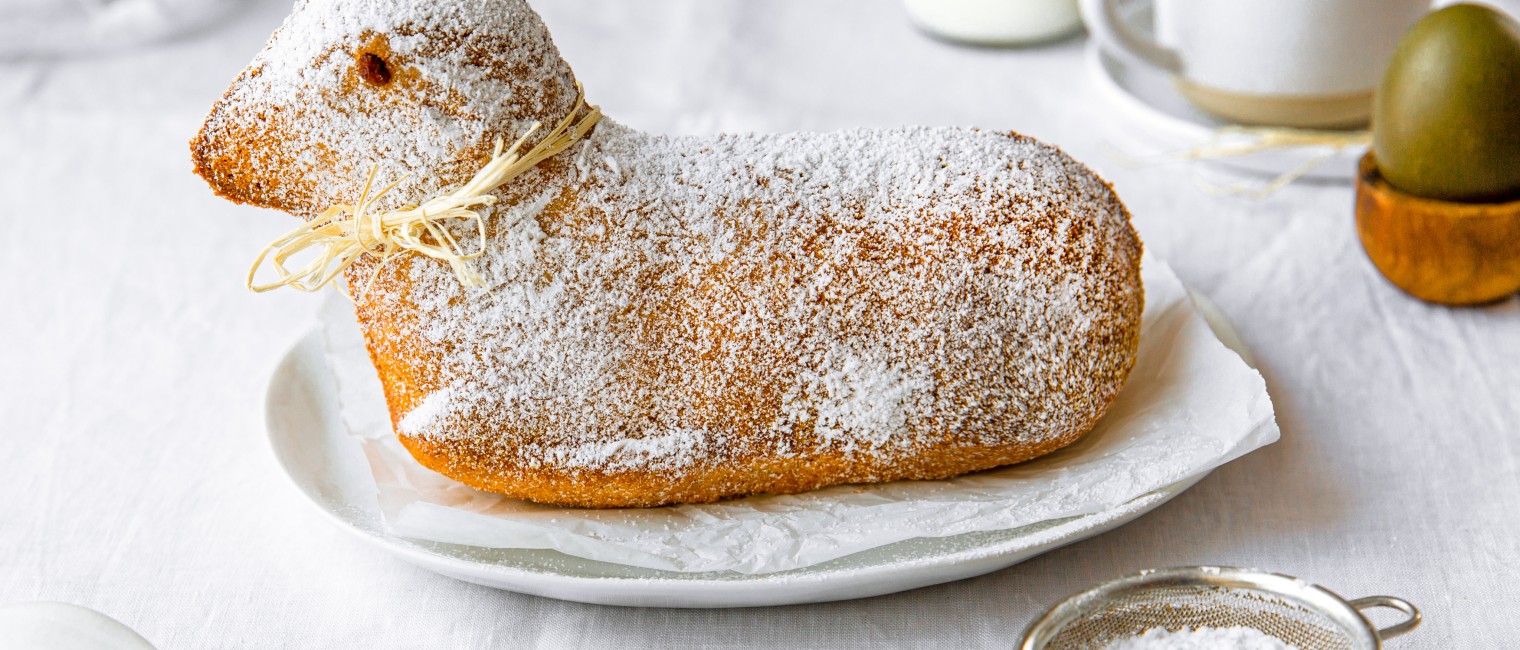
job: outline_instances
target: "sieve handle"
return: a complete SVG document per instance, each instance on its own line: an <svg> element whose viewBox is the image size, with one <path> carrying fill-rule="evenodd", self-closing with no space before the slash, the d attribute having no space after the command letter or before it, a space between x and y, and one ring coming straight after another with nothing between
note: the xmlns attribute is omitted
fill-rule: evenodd
<svg viewBox="0 0 1520 650"><path fill-rule="evenodd" d="M1416 628L1422 622L1422 617L1418 609L1410 603L1400 598L1388 596L1371 596L1350 601L1350 605L1359 611L1375 608L1389 608L1398 610L1407 615L1407 619L1397 624L1377 630L1377 634L1381 641L1400 636Z"/></svg>

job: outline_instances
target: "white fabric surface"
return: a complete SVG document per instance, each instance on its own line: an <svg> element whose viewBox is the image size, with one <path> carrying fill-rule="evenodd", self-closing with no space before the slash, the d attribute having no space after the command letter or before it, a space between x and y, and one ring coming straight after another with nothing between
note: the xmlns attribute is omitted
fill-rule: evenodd
<svg viewBox="0 0 1520 650"><path fill-rule="evenodd" d="M962 49L914 33L895 4L862 0L744 2L740 0L540 0L539 7L594 100L632 125L672 132L817 129L908 124L973 124L1025 132L1058 144L1108 177L1131 208L1149 247L1231 316L1259 361L1277 407L1282 440L1221 469L1177 500L1123 528L982 578L863 601L775 609L692 611L619 609L553 601L467 585L404 564L328 525L282 478L263 442L263 386L280 354L313 324L319 298L290 292L253 296L240 284L255 249L290 225L287 217L223 203L190 173L185 143L208 107L287 10L275 0L259 3L227 28L108 58L0 63L0 278L0 526L0 601L59 600L93 607L133 627L162 648L391 647L1009 647L1032 618L1063 596L1101 580L1147 567L1200 563L1251 565L1305 577L1349 596L1391 592L1423 606L1428 621L1391 648L1501 648L1520 633L1520 301L1460 311L1416 303L1388 286L1367 262L1352 232L1350 187L1300 184L1264 201L1207 195L1178 167L1125 168L1106 153L1104 132L1124 119L1102 104L1081 66L1081 38L1021 51Z"/></svg>

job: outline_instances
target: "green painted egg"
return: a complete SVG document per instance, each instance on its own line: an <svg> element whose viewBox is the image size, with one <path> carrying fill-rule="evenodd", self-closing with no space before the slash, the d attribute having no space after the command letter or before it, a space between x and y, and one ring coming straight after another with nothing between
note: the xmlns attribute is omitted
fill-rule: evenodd
<svg viewBox="0 0 1520 650"><path fill-rule="evenodd" d="M1520 198L1520 23L1502 13L1480 5L1458 3L1427 15L1404 36L1387 68L1375 100L1373 122L1373 147L1381 175L1393 186L1415 196L1458 202L1493 202Z"/></svg>

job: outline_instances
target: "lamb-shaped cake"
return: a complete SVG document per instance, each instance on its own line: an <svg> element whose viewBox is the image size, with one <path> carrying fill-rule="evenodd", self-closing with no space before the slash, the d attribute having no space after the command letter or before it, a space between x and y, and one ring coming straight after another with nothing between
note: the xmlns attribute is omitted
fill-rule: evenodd
<svg viewBox="0 0 1520 650"><path fill-rule="evenodd" d="M493 191L477 225L455 222L420 239L481 252L463 262L369 244L343 272L399 438L422 464L470 486L547 504L616 507L707 501L756 493L792 493L836 484L944 478L1030 459L1063 447L1090 429L1120 391L1135 360L1143 303L1139 243L1124 207L1107 184L1057 149L1020 135L959 128L911 128L775 135L661 136L595 117L539 18L523 0L304 0L216 104L191 144L196 170L224 197L317 221L366 197L371 212L405 209L461 187L493 159L498 140L515 141L538 122L525 147L555 124L579 124L568 145Z"/></svg>

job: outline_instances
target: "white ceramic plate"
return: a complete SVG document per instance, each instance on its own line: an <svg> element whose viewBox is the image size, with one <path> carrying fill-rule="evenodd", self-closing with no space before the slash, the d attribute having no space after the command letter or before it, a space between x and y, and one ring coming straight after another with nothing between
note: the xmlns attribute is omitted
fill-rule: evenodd
<svg viewBox="0 0 1520 650"><path fill-rule="evenodd" d="M629 606L710 608L800 604L876 596L975 576L1002 569L1039 554L1118 527L1163 504L1203 478L1201 474L1107 511L1008 530L909 540L801 569L752 576L735 572L685 573L654 570L581 559L550 550L484 548L414 540L386 534L371 472L360 446L342 426L335 385L326 364L321 332L314 330L288 351L271 378L266 405L267 426L276 458L298 489L332 521L365 541L419 566L464 581L512 591L588 603ZM1195 301L1220 340L1251 363L1237 334L1216 308L1195 294Z"/></svg>
<svg viewBox="0 0 1520 650"><path fill-rule="evenodd" d="M1192 105L1178 93L1166 72L1134 62L1109 52L1090 39L1086 51L1087 68L1103 95L1120 114L1110 129L1110 136L1123 153L1143 159L1150 156L1183 152L1216 139L1218 129L1231 125L1209 115ZM1258 153L1244 156L1211 159L1205 162L1240 172L1274 178L1296 169L1326 152L1326 148L1299 148ZM1356 147L1334 153L1304 174L1303 178L1350 182L1355 178L1357 163L1366 148Z"/></svg>

